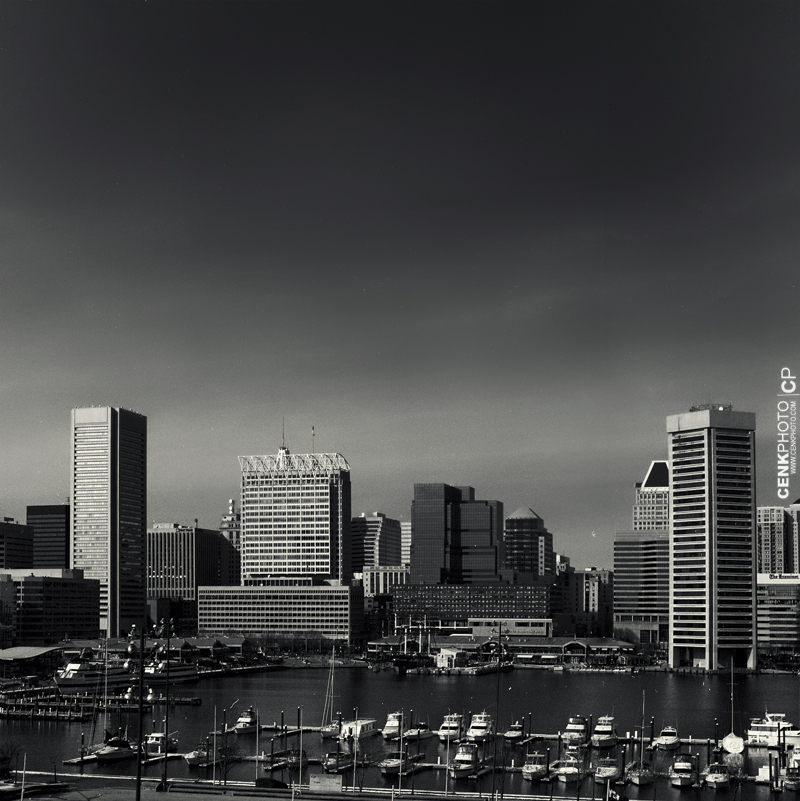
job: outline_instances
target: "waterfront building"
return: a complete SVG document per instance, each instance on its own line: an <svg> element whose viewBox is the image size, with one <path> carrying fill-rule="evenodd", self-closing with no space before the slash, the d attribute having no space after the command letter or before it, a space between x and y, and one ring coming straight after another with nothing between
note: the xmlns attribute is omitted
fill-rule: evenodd
<svg viewBox="0 0 800 801"><path fill-rule="evenodd" d="M228 513L222 516L219 529L221 534L227 539L236 551L237 555L235 568L236 572L231 582L233 584L241 584L241 513L236 507L236 501L229 498Z"/></svg>
<svg viewBox="0 0 800 801"><path fill-rule="evenodd" d="M317 582L311 578L287 578L265 579L257 586L230 586L226 587L204 586L198 588L198 630L211 634L235 632L255 636L300 636L312 634L331 640L346 639L350 646L363 640L363 591L361 586L343 586Z"/></svg>
<svg viewBox="0 0 800 801"><path fill-rule="evenodd" d="M0 583L5 582L13 585L15 598L14 632L13 639L15 645L46 645L70 638L95 638L99 636L100 581L84 578L82 570L53 569L27 569L4 571L0 574Z"/></svg>
<svg viewBox="0 0 800 801"><path fill-rule="evenodd" d="M715 671L729 665L732 658L738 667L755 667L757 658L756 636L755 517L755 414L735 411L728 405L706 404L667 418L671 493L670 516L670 630L669 659L671 667L690 666Z"/></svg>
<svg viewBox="0 0 800 801"><path fill-rule="evenodd" d="M376 512L371 517L364 513L351 519L352 572L360 572L369 567L401 565L401 529L399 521L387 517L382 513Z"/></svg>
<svg viewBox="0 0 800 801"><path fill-rule="evenodd" d="M226 537L219 531L197 527L196 522L192 527L174 523L156 523L147 530L147 597L149 602L165 598L174 603L168 611L156 610L154 620L177 618L179 631L194 631L197 627L197 586L202 585L233 585L238 577L238 552Z"/></svg>
<svg viewBox="0 0 800 801"><path fill-rule="evenodd" d="M12 647L16 622L16 590L13 582L8 575L5 579L0 572L0 650Z"/></svg>
<svg viewBox="0 0 800 801"><path fill-rule="evenodd" d="M412 520L411 581L415 584L455 584L499 581L503 560L503 504L495 500L476 500L474 487L456 487L445 484L421 484L415 484L411 513Z"/></svg>
<svg viewBox="0 0 800 801"><path fill-rule="evenodd" d="M342 455L336 453L316 454L292 454L283 446L277 455L239 456L242 477L241 524L242 584L255 584L274 576L325 576L345 585L351 578L351 545L350 532L351 508L350 467Z"/></svg>
<svg viewBox="0 0 800 801"><path fill-rule="evenodd" d="M762 506L757 508L757 573L800 573L800 501L787 507L775 506Z"/></svg>
<svg viewBox="0 0 800 801"><path fill-rule="evenodd" d="M67 503L58 505L39 505L27 507L26 522L33 530L33 567L37 569L44 568L67 569L69 564L70 507Z"/></svg>
<svg viewBox="0 0 800 801"><path fill-rule="evenodd" d="M111 407L73 408L71 425L70 542L70 566L84 571L86 577L100 581L100 628L109 638L126 633L134 625L140 626L146 613L146 582L145 578L147 501L147 417L126 409Z"/></svg>
<svg viewBox="0 0 800 801"><path fill-rule="evenodd" d="M789 652L796 653L800 647L800 574L795 572L790 574L776 573L758 573L757 578L757 616L758 648L761 653Z"/></svg>
<svg viewBox="0 0 800 801"><path fill-rule="evenodd" d="M666 645L669 640L669 597L670 563L669 531L625 531L616 533L614 543L614 624L615 636L621 636L624 631L632 634L640 644L647 645L661 643Z"/></svg>
<svg viewBox="0 0 800 801"><path fill-rule="evenodd" d="M410 521L401 521L401 561L400 563L409 567L411 563L411 557L412 529Z"/></svg>
<svg viewBox="0 0 800 801"><path fill-rule="evenodd" d="M32 527L20 523L9 517L4 517L0 525L0 568L4 569L27 568L33 568L33 543L34 531Z"/></svg>
<svg viewBox="0 0 800 801"><path fill-rule="evenodd" d="M633 531L669 531L669 464L665 461L652 461L644 480L636 483L636 492L632 518Z"/></svg>
<svg viewBox="0 0 800 801"><path fill-rule="evenodd" d="M510 570L530 573L538 576L555 574L555 554L553 550L553 534L547 530L541 517L529 508L520 508L506 519L503 538L505 567Z"/></svg>
<svg viewBox="0 0 800 801"><path fill-rule="evenodd" d="M537 619L550 618L550 586L546 581L522 585L503 583L438 585L432 584L411 584L396 586L393 590L395 611L398 622L404 625L409 623L426 625L439 629L464 629L471 618L514 619Z"/></svg>

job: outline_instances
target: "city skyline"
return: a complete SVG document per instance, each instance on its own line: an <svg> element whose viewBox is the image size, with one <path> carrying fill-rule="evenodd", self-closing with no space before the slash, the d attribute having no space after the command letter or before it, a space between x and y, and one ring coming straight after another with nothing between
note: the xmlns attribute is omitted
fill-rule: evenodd
<svg viewBox="0 0 800 801"><path fill-rule="evenodd" d="M69 409L95 404L131 408L148 417L148 521L193 521L215 529L239 487L239 455L276 453L284 440L293 453L341 452L352 467L352 510L409 520L414 483L470 485L512 509L532 508L546 520L556 548L582 566L611 565L614 531L630 529L630 489L653 461L667 459L666 418L708 401L756 413L757 503L782 506L775 493L775 403L782 367L800 373L796 350L799 53L797 4L557 3L327 3L35 4L11 1L0 37L0 87L8 108L0 123L0 266L5 304L1 318L3 399L0 513L23 520L27 505L63 503L69 492ZM786 504L800 495L794 479Z"/></svg>

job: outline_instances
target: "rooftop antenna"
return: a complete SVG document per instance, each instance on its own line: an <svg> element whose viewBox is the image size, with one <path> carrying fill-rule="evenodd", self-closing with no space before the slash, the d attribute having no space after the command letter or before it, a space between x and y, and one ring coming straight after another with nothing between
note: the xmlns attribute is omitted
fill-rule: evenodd
<svg viewBox="0 0 800 801"><path fill-rule="evenodd" d="M312 424L312 456L315 452L314 440L315 436L315 428Z"/></svg>
<svg viewBox="0 0 800 801"><path fill-rule="evenodd" d="M285 416L282 416L282 449L285 449Z"/></svg>

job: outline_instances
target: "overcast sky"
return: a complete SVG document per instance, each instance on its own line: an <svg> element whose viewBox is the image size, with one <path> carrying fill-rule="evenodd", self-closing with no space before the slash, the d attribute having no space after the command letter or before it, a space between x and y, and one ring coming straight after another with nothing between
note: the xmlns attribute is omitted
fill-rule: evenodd
<svg viewBox="0 0 800 801"><path fill-rule="evenodd" d="M775 504L775 405L781 367L800 369L798 202L800 147L800 5L796 2L255 2L8 2L0 4L0 337L0 514L24 519L27 504L64 502L69 490L69 418L75 405L113 405L135 409L149 420L149 518L216 527L239 483L238 454L277 453L283 420L292 452L321 451L340 451L352 465L353 513L379 511L407 520L415 482L471 484L478 496L537 511L573 564L611 567L614 531L629 528L635 483L666 450L665 417L704 402L725 402L758 415L760 504Z"/></svg>

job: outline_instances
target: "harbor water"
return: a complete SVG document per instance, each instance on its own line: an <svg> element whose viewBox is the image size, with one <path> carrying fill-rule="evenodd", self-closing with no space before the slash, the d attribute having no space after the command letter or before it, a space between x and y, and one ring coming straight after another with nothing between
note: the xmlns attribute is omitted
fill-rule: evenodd
<svg viewBox="0 0 800 801"><path fill-rule="evenodd" d="M751 717L763 717L766 712L785 712L788 720L800 724L800 678L792 675L755 675L734 677L732 710L730 676L679 675L661 672L630 673L517 670L482 676L400 675L389 669L377 672L353 666L335 669L334 706L345 717L375 718L380 729L390 712L403 711L407 720L425 721L435 731L446 713L470 714L485 711L494 717L498 733L520 720L531 733L555 735L565 729L569 716L614 715L620 736L640 737L644 703L645 743L665 726L675 726L681 738L702 741L683 746L683 751L699 755L701 766L705 764L716 737L720 739L732 729L742 736ZM200 697L201 705L173 705L169 711L169 731L177 736L180 752L190 752L202 742L215 740L212 732L234 724L238 715L251 705L257 710L262 725L320 726L329 674L327 669L307 667L237 675L210 677L172 688L176 695ZM397 787L439 791L552 795L556 797L604 797L605 790L588 776L578 787L557 782L547 785L523 780L519 770L527 750L550 751L551 760L557 758L558 740L538 740L526 746L508 747L500 737L484 746L484 756L510 768L475 779L447 779L443 766L453 757L453 746L443 745L435 734L408 745L413 754L419 748L427 767L401 780L382 776L375 764L383 752L397 748L378 735L362 738L358 749L373 765L342 776L345 784L367 787ZM25 720L0 720L0 740L15 747L20 757L11 766L46 772L62 778L78 772L111 775L135 775L135 760L109 764L63 765L64 761L78 757L82 747L102 739L105 717L100 713L96 724ZM312 763L303 769L302 784L322 768L314 762L337 747L335 741L323 740L317 731L289 737L262 730L259 734L227 735L227 744L238 759L226 774L229 781L250 781L265 775L289 783L300 780L297 770L267 771L253 756L301 746ZM688 796L711 798L716 791L671 788L666 775L671 757L656 754L657 783L644 787L625 786L624 793L629 798L677 799ZM185 780L221 778L209 768L189 766L183 759L169 759L168 778ZM110 730L126 729L131 739L137 738L138 716L110 711L107 723ZM746 749L744 773L752 777L770 760L767 748ZM726 791L754 801L766 801L770 794L768 787L745 781L740 788ZM163 729L164 706L157 706L145 713L144 732ZM162 776L163 761L144 766L144 777ZM612 750L619 759L631 759L631 745ZM590 752L586 765L597 760Z"/></svg>

